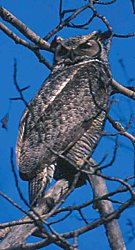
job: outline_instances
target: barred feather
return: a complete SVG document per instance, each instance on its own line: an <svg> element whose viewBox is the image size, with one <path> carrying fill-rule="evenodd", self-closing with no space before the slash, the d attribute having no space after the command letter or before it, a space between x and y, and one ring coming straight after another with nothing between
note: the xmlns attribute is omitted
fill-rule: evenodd
<svg viewBox="0 0 135 250"><path fill-rule="evenodd" d="M97 32L84 36L72 37L66 40L57 38L51 43L55 50L54 61L54 66L53 70L36 95L31 101L25 111L21 120L16 151L18 168L21 178L29 182L30 203L35 205L54 176L55 179L66 178L71 181L77 171L75 168L76 165L80 166L80 162L92 155L101 137L106 118L106 112L108 112L108 102L111 90L110 84L111 82L111 75L107 55L105 48L102 34ZM82 173L78 181L77 186L82 186L85 182L87 177ZM63 155L65 159L58 156ZM54 172L54 165L56 166Z"/></svg>

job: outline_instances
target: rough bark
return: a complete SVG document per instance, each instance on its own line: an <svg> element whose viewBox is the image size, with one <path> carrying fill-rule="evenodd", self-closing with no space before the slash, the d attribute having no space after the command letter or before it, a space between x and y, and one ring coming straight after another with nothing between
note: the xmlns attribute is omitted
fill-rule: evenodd
<svg viewBox="0 0 135 250"><path fill-rule="evenodd" d="M40 204L35 209L35 210L40 216L44 214L46 214L51 210L53 205L57 204L66 194L70 187L69 182L64 179L60 179L62 180L57 181L55 185L51 187L45 195ZM36 226L34 222L30 224L24 224L15 226L11 228L11 229L5 238L0 245L0 249L4 250L5 249L14 249L15 246L21 246L25 239L27 238L34 233L37 229L37 224ZM27 216L22 217L22 221L29 219L31 219ZM31 215L35 216L33 212L30 212Z"/></svg>
<svg viewBox="0 0 135 250"><path fill-rule="evenodd" d="M104 199L96 201L94 205L100 214L101 218L103 219L107 237L112 250L122 250L126 249L123 239L121 231L118 223L116 219L107 220L107 216L114 211L112 204L109 200L102 200ZM50 188L43 198L38 206L33 210L41 216L43 215L46 220L49 215L48 213L54 208L57 203L64 200L64 199L71 187L71 183L70 183L64 179L57 181L55 185ZM39 231L38 225L36 224L36 220L29 223L23 224L21 225L13 226L10 231L9 231L0 245L0 249L4 250L5 249L21 249L21 246L27 238L35 232ZM94 196L96 199L101 197L108 193L108 191L104 179L97 175L89 174L89 180L91 184L93 190ZM96 164L91 158L89 169L92 174L94 168ZM24 216L20 221L28 220L31 218L28 216ZM31 210L30 215L36 218L36 215Z"/></svg>
<svg viewBox="0 0 135 250"><path fill-rule="evenodd" d="M113 206L111 202L108 200L101 200L97 202L96 202L94 206L99 212L102 219L103 217L104 221L104 225L106 232L107 237L110 245L110 248L113 250L122 250L126 249L122 235L118 222L116 219L114 219L110 221L106 220L106 218L110 213L114 212ZM104 179L101 177L97 175L89 175L89 180L92 187L93 192L94 196L96 199L101 197L108 193L107 187ZM96 164L96 162L95 162L91 159L90 163L91 165L90 169L93 173L93 169L92 165L95 166ZM98 173L100 173L99 170Z"/></svg>

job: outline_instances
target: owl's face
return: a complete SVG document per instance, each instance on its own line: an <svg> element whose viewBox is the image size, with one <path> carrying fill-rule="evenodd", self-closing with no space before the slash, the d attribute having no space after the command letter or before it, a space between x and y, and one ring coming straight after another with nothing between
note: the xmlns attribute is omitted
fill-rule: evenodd
<svg viewBox="0 0 135 250"><path fill-rule="evenodd" d="M52 43L52 47L55 49L54 58L54 63L55 65L60 64L68 65L77 63L82 61L96 58L99 59L105 54L104 41L102 33L98 32L93 32L92 34L85 36L80 36L72 37L68 39L64 40L64 39L60 37L56 37L53 41Z"/></svg>

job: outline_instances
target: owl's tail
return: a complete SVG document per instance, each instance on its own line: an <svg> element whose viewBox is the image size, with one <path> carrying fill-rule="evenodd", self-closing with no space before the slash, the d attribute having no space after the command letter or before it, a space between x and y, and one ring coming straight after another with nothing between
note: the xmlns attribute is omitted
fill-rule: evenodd
<svg viewBox="0 0 135 250"><path fill-rule="evenodd" d="M30 180L29 181L29 195L30 205L33 206L33 205L35 206L40 200L43 197L44 191L50 183L53 177L54 173L54 165L49 165L51 166L45 166L45 167L41 172L37 173L36 172L36 176Z"/></svg>

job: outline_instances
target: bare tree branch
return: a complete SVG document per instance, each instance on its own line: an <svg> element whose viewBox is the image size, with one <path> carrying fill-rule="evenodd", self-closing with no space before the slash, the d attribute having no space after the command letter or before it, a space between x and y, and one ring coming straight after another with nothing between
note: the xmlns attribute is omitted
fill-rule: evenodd
<svg viewBox="0 0 135 250"><path fill-rule="evenodd" d="M84 159L83 167L79 169L74 162L73 165L78 171L73 182L69 182L65 179L58 180L55 185L51 187L37 206L32 208L25 202L31 210L28 212L23 209L13 201L2 193L0 194L14 206L26 214L24 217L17 221L13 221L8 223L4 223L0 225L0 239L5 238L0 244L0 249L38 249L49 245L53 243L64 249L77 250L78 246L78 236L99 226L104 225L111 249L117 250L118 249L126 249L118 222L116 219L118 219L122 212L135 203L135 194L133 181L134 175L124 180L116 177L109 177L101 173L100 170L109 166L114 162L118 146L116 142L111 162L100 168L99 165L94 160ZM110 33L107 45L107 52L109 52L111 42L113 37L120 38L127 38L135 36L135 32L124 35L119 35L112 31L112 27L110 23L95 7L96 5L110 5L116 3L117 0L99 1L101 0L89 0L88 3L77 9L63 10L63 1L60 0L59 9L59 24L42 39L6 9L0 6L0 15L3 20L11 24L25 36L26 40L18 36L2 23L0 23L0 29L17 44L21 44L32 51L42 63L52 70L52 66L45 59L41 54L41 50L46 50L52 52L51 45L46 41L65 27L80 28L86 28L96 17L107 28L107 32ZM93 191L94 198L91 200L77 206L72 206L60 208L66 198L75 188L76 184L81 172L87 174L90 183ZM60 234L53 229L52 225L65 220L75 209L85 224L84 226L68 232ZM110 135L120 134L130 139L134 147L135 144L135 137L126 130L131 126L132 120L131 118L129 124L123 127L121 123L112 119L108 114L108 110L104 110L101 106L100 109L106 112L106 117L112 125L118 132ZM123 86L113 79L112 84L113 89L111 95L120 93L134 100L135 100L135 88ZM14 66L14 84L19 94L19 97L10 98L13 100L21 100L29 110L29 106L22 92L29 87L20 88L17 82L17 66L15 61ZM90 224L84 214L84 208L94 203L94 207L99 213L101 217ZM89 9L92 11L92 15L87 22L77 25L71 22L75 18L84 11ZM131 198L125 201L109 198L121 192L128 192ZM104 180L115 181L120 187L109 193ZM36 243L25 243L25 240L32 235L42 237L42 240ZM68 212L60 219L56 218L53 222L49 223L45 220L64 211ZM6 128L8 116L5 116L1 121L3 128ZM59 155L57 152L53 152L54 154L72 164L64 155ZM18 187L18 183L15 173L14 174L17 188L19 191L21 198L25 201L22 196L21 192ZM115 210L113 209L112 202L116 202L119 207ZM73 247L68 241L71 237L74 240ZM11 155L12 170L14 171L13 155ZM131 0L133 10L135 11L134 1ZM100 162L101 164L106 158L105 156ZM27 42L28 38L32 43ZM64 17L68 13L68 18Z"/></svg>
<svg viewBox="0 0 135 250"><path fill-rule="evenodd" d="M14 33L2 23L0 21L0 29L8 36L15 41L16 44L20 44L31 50L36 55L39 60L39 62L43 63L44 65L48 67L48 69L52 70L52 67L48 61L46 60L45 59L41 54L39 51L39 50L38 46L36 46L32 44L31 44L25 40L21 38Z"/></svg>
<svg viewBox="0 0 135 250"><path fill-rule="evenodd" d="M35 33L22 22L7 10L3 7L1 5L0 10L0 15L4 21L9 22L11 24L17 29L26 37L37 45L41 50L41 48L45 50L51 51L50 48L50 44L46 41L43 39L42 39Z"/></svg>
<svg viewBox="0 0 135 250"><path fill-rule="evenodd" d="M116 81L117 80L112 79L112 83L113 87L116 89L116 92L115 91L114 89L114 93L121 93L122 94L134 100L135 100L135 91L134 91L129 88L123 86Z"/></svg>
<svg viewBox="0 0 135 250"><path fill-rule="evenodd" d="M107 237L108 237L111 249L126 249L124 242L118 222L115 219L110 221L107 220L104 224L104 226L106 230ZM98 198L108 193L107 187L103 178L99 176L93 175L89 175L89 179L91 184L94 195L94 198ZM112 204L109 200L102 200L95 203L95 208L98 209L102 219L108 216L109 214L114 212L114 210ZM92 168L92 165L95 165L95 163L92 159L90 162L91 166L90 168Z"/></svg>
<svg viewBox="0 0 135 250"><path fill-rule="evenodd" d="M123 211L124 211L133 204L134 204L134 199L132 198L128 200L116 210L113 212L107 215L107 216L100 219L96 220L90 224L73 231L62 234L65 238L71 238L75 236L73 235L77 235L78 236L103 224L107 222L109 223L109 221L119 218L119 217ZM126 249L123 242L123 239L122 238L120 245L121 243L121 247L124 247L119 249L125 250ZM117 250L119 248L113 248ZM119 244L119 242L116 243ZM117 234L116 237L117 239ZM120 233L121 235L121 232Z"/></svg>
<svg viewBox="0 0 135 250"><path fill-rule="evenodd" d="M55 205L63 199L63 198L67 193L70 187L70 186L69 182L63 179L58 181L57 181L55 185L51 188L47 192L39 205L35 210L40 216L44 214L47 214L53 207ZM0 248L3 249L8 249L10 245L11 246L13 247L16 246L20 246L25 239L32 234L33 234L37 227L35 224L35 222L31 223L33 224L27 224L23 225L15 226L11 229L7 236L2 242L0 245ZM26 216L22 218L22 221L30 219L28 218L30 217ZM31 215L33 215L34 217L34 215L31 211Z"/></svg>
<svg viewBox="0 0 135 250"><path fill-rule="evenodd" d="M120 122L113 120L107 113L107 118L114 128L120 132L120 134L130 139L133 144L135 143L135 138L132 134L128 133L125 129L121 124Z"/></svg>
<svg viewBox="0 0 135 250"><path fill-rule="evenodd" d="M47 41L54 35L59 32L62 28L63 29L64 26L67 26L68 23L78 15L90 6L90 4L87 4L82 7L76 10L75 10L73 14L67 18L62 22L55 28L50 32L42 39L45 39Z"/></svg>

